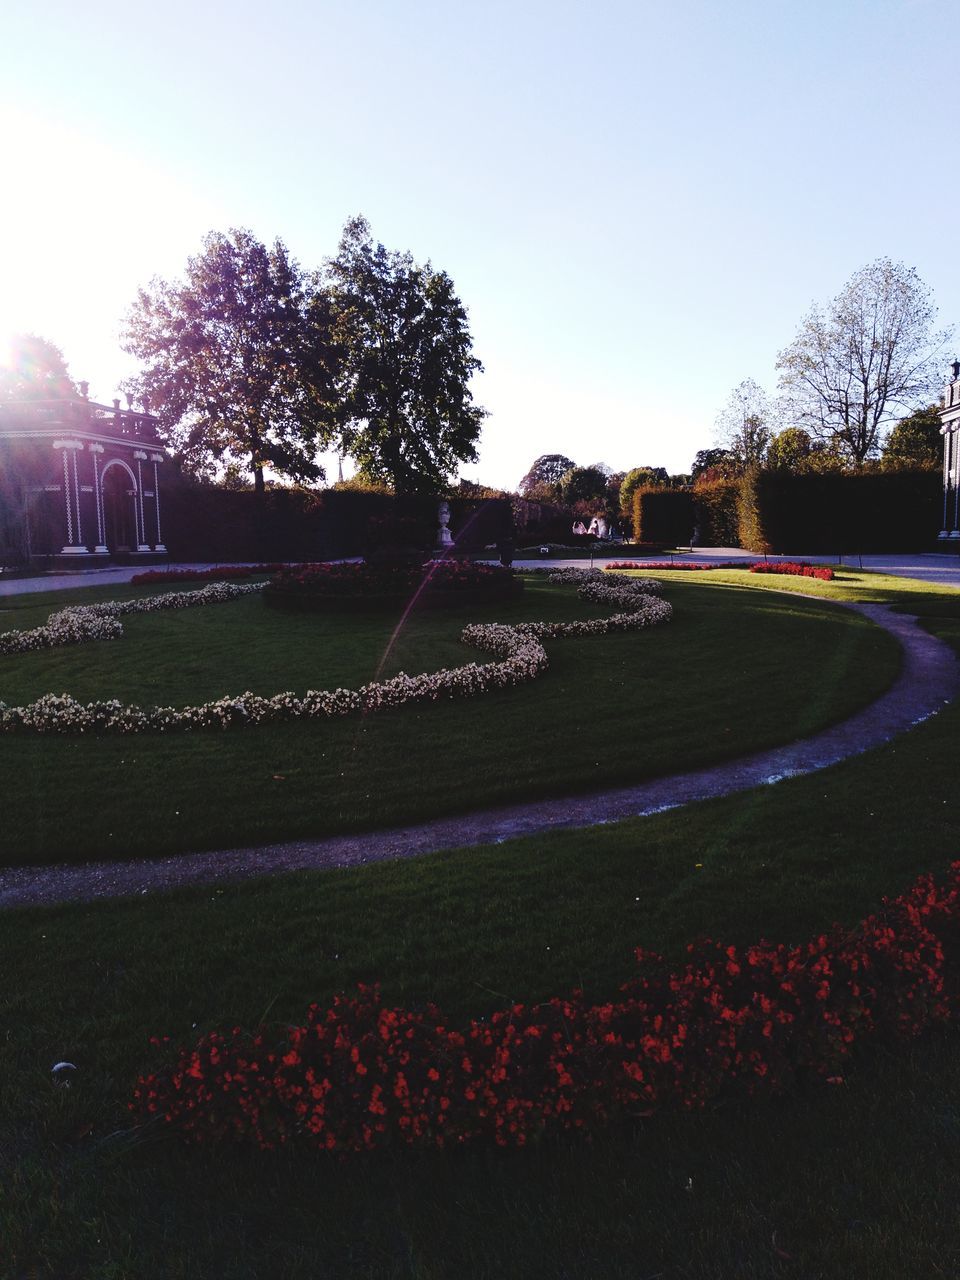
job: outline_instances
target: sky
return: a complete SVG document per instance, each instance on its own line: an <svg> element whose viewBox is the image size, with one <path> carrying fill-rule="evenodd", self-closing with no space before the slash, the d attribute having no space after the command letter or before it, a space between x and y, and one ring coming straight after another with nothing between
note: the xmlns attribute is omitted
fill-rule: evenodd
<svg viewBox="0 0 960 1280"><path fill-rule="evenodd" d="M748 377L774 392L777 352L789 344L812 303L827 303L859 268L882 256L907 264L932 289L942 327L960 322L960 255L956 241L960 193L954 65L956 5L948 0L595 0L591 2L415 0L167 1L161 8L115 0L51 0L43 6L7 5L0 48L0 333L36 332L56 343L97 400L110 400L136 365L118 347L123 318L143 284L179 275L207 232L245 226L266 243L279 237L304 268L317 268L335 251L345 219L362 212L378 240L448 272L468 310L475 352L485 366L472 388L487 412L476 464L461 468L464 478L513 489L537 455L562 452L578 463L688 471L695 452L715 444L715 419L734 387Z"/></svg>

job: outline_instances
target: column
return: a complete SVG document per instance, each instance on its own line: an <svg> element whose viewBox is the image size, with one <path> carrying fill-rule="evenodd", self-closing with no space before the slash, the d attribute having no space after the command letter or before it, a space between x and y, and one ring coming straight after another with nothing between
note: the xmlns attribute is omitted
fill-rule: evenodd
<svg viewBox="0 0 960 1280"><path fill-rule="evenodd" d="M97 522L97 545L93 548L96 554L108 554L108 548L105 543L105 522L100 465L100 456L104 451L104 446L97 443L90 443L87 447L92 459L94 482L93 488Z"/></svg>
<svg viewBox="0 0 960 1280"><path fill-rule="evenodd" d="M147 460L148 454L141 450L135 450L133 455L137 463L137 501L136 508L138 515L138 542L137 551L142 552L148 552L152 549L145 541L142 473L141 472L142 462Z"/></svg>
<svg viewBox="0 0 960 1280"><path fill-rule="evenodd" d="M53 448L61 450L67 533L67 542L62 548L62 555L87 555L87 548L82 539L79 494L79 483L77 461L77 453L84 448L82 441L70 438L53 440Z"/></svg>
<svg viewBox="0 0 960 1280"><path fill-rule="evenodd" d="M165 553L167 549L163 543L161 531L158 470L158 464L165 460L165 455L158 453L150 454L150 460L153 464L154 480L154 493L156 528L156 551Z"/></svg>

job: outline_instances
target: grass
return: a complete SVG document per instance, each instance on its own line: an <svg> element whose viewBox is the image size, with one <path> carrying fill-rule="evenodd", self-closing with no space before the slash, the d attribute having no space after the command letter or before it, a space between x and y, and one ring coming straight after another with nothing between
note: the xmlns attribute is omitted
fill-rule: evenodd
<svg viewBox="0 0 960 1280"><path fill-rule="evenodd" d="M107 857L125 858L297 838L399 823L521 798L569 793L670 773L788 741L846 717L887 687L899 668L899 649L887 633L833 604L745 588L679 581L669 585L675 620L651 631L551 642L551 671L532 684L472 701L424 706L340 721L264 727L259 730L96 739L19 737L0 739L0 766L5 780L6 818L0 836L0 862L9 864ZM9 704L65 690L83 699L116 696L129 701L185 704L233 692L352 686L402 668L412 673L475 659L456 637L479 612L413 612L397 631L397 618L279 614L250 598L228 604L125 619L122 640L0 659L0 688ZM602 616L603 611L578 601L571 590L533 581L522 601L490 609L486 617L508 621ZM63 598L26 599L8 614L12 625L35 625Z"/></svg>
<svg viewBox="0 0 960 1280"><path fill-rule="evenodd" d="M954 764L960 709L955 705L886 747L816 775L646 819L398 863L93 905L9 912L0 935L0 1080L0 1274L14 1276L257 1279L271 1276L497 1280L501 1277L667 1279L870 1276L885 1280L958 1274L960 1067L954 1038L936 1038L861 1058L842 1087L749 1106L737 1103L694 1115L660 1114L586 1145L554 1140L528 1152L395 1153L343 1163L310 1157L184 1152L173 1143L127 1134L123 1105L155 1031L188 1041L206 1027L298 1019L309 1001L376 977L395 1001L438 1000L455 1019L486 1012L509 999L537 1000L578 983L600 998L628 976L636 944L680 955L684 942L702 930L739 942L766 935L798 939L837 918L852 922L923 870L940 869L958 853ZM916 600L933 630L960 648L960 597L924 591ZM75 1088L53 1088L48 1067L64 1056L80 1067ZM688 587L722 612L723 589ZM736 633L740 613L721 613Z"/></svg>

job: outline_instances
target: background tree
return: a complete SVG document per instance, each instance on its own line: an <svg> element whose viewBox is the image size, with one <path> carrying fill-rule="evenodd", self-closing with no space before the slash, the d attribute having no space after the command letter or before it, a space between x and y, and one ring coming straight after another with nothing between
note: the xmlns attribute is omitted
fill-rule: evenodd
<svg viewBox="0 0 960 1280"><path fill-rule="evenodd" d="M762 464L771 437L775 414L764 390L753 379L746 379L731 391L728 401L716 419L716 436L719 444L729 452L741 468Z"/></svg>
<svg viewBox="0 0 960 1280"><path fill-rule="evenodd" d="M519 483L519 491L522 496L533 501L557 502L560 497L560 482L565 474L577 465L571 459L561 454L540 455L533 463Z"/></svg>
<svg viewBox="0 0 960 1280"><path fill-rule="evenodd" d="M771 437L767 452L767 466L772 469L799 472L809 470L809 461L814 448L814 442L809 432L797 427L788 427Z"/></svg>
<svg viewBox="0 0 960 1280"><path fill-rule="evenodd" d="M691 469L691 478L694 483L700 479L709 480L732 478L741 472L742 468L730 450L723 448L714 448L698 451L693 461Z"/></svg>
<svg viewBox="0 0 960 1280"><path fill-rule="evenodd" d="M236 463L252 474L255 492L263 493L265 468L297 481L310 482L323 477L315 455L330 433L330 399L329 336L322 333L315 311L323 305L279 239L268 249L248 231L234 228L229 234L212 233L204 239L202 253L189 259L183 281L156 280L140 292L127 320L123 348L144 362L145 368L128 386L159 415L164 438L174 447L189 473L210 477Z"/></svg>
<svg viewBox="0 0 960 1280"><path fill-rule="evenodd" d="M941 434L941 421L936 404L919 409L900 421L889 434L884 444L881 461L884 469L939 468L943 463L943 438Z"/></svg>
<svg viewBox="0 0 960 1280"><path fill-rule="evenodd" d="M357 216L346 223L337 256L328 263L333 338L337 349L337 425L340 450L352 456L363 476L390 483L398 493L442 490L460 462L477 461L476 445L485 411L471 401L470 378L483 367L473 353L466 312L447 273L414 262L410 254L389 251L373 241L367 220Z"/></svg>
<svg viewBox="0 0 960 1280"><path fill-rule="evenodd" d="M883 429L899 409L911 409L930 394L947 332L932 333L935 314L930 292L912 269L882 258L858 271L825 311L812 307L792 344L779 354L777 364L792 420L823 442L835 442L857 469L876 452Z"/></svg>
<svg viewBox="0 0 960 1280"><path fill-rule="evenodd" d="M47 339L33 334L17 334L10 339L7 350L0 349L0 401L23 401L66 398L76 396L76 390L68 375L66 362L60 349Z"/></svg>
<svg viewBox="0 0 960 1280"><path fill-rule="evenodd" d="M565 473L560 482L560 492L561 500L570 507L579 502L587 502L597 504L598 511L606 508L607 475L597 467L580 467L574 466Z"/></svg>
<svg viewBox="0 0 960 1280"><path fill-rule="evenodd" d="M618 496L619 518L632 528L633 508L633 496L639 487L668 487L669 477L665 468L644 466L631 468L625 475L620 485Z"/></svg>

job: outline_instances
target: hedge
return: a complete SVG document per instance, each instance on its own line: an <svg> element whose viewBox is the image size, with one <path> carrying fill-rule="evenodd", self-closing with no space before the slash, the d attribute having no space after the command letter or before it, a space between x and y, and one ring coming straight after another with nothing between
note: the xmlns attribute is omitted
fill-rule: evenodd
<svg viewBox="0 0 960 1280"><path fill-rule="evenodd" d="M641 487L635 491L633 501L633 518L634 534L636 542L652 542L667 546L689 544L696 523L693 494L688 490L667 489L656 487Z"/></svg>
<svg viewBox="0 0 960 1280"><path fill-rule="evenodd" d="M746 475L740 483L739 506L740 545L752 551L785 554L805 553L914 551L933 546L941 526L942 482L938 471L908 470L892 472L796 474L778 471L758 471Z"/></svg>

